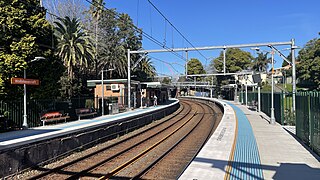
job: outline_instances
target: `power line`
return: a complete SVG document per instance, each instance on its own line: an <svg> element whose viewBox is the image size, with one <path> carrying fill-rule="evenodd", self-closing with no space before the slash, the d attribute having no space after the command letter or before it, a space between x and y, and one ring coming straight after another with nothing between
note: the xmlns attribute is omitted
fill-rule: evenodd
<svg viewBox="0 0 320 180"><path fill-rule="evenodd" d="M148 1L152 6L170 25L180 34L182 38L186 40L201 56L207 61L207 58L193 45L180 31L172 24L160 10L149 0Z"/></svg>
<svg viewBox="0 0 320 180"><path fill-rule="evenodd" d="M152 36L145 32L141 29L135 26L136 25L131 25L134 29L136 32L140 33L145 37L161 47L167 50L167 51L172 53L183 60L185 60L185 58L179 54L170 50L172 49L168 47L167 46L156 39L152 37ZM101 8L102 7L106 10L110 10L109 8L105 7L106 6L102 4L99 6L95 5L92 1L86 0L84 0L93 6L97 8ZM116 13L115 16L119 18L120 21L120 15Z"/></svg>
<svg viewBox="0 0 320 180"><path fill-rule="evenodd" d="M178 73L181 73L175 68L174 67L172 64L172 63L167 62L158 58L148 55L149 57L153 59L161 62L169 65Z"/></svg>
<svg viewBox="0 0 320 180"><path fill-rule="evenodd" d="M151 36L150 35L139 28L133 25L131 25L134 29L136 32L140 33L145 37L159 46L165 49L169 52L170 52L176 56L183 60L185 60L185 58L181 55L178 53L171 50L172 49L164 45L159 41ZM105 6L101 4L101 7L97 6L92 2L88 0L84 0L86 1L97 8L101 8L102 7L106 10L111 10L105 7ZM63 19L63 18L51 12L46 9L46 13L57 18ZM102 34L98 34L98 32L94 32L88 29L85 29L90 33L96 33L99 35L101 35ZM114 13L115 17L119 18L120 21L120 15L116 13ZM26 5L32 6L36 8L41 8L36 6L28 4Z"/></svg>

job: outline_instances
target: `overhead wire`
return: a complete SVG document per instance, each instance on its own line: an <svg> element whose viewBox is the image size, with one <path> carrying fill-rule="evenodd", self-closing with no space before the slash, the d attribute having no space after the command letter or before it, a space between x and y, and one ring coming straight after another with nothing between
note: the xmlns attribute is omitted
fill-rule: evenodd
<svg viewBox="0 0 320 180"><path fill-rule="evenodd" d="M132 26L136 32L139 32L145 37L159 46L167 50L176 56L183 60L185 60L185 58L176 52L174 52L168 47L163 45L161 42L154 38L150 35L146 33L137 27L133 25ZM56 17L54 18L59 18L63 19L63 18L51 12L46 9L46 13L50 15ZM88 29L85 30L89 32L89 33L98 34L99 36L103 34L97 33L99 32L94 32ZM97 6L93 4L94 3L88 0L84 0L86 1L97 8L102 8ZM106 10L111 10L103 6L101 6ZM119 18L121 17L117 14L113 14L117 17ZM29 3L28 5L30 5ZM38 8L37 6L36 8Z"/></svg>
<svg viewBox="0 0 320 180"><path fill-rule="evenodd" d="M168 19L150 0L147 1L151 4L151 5L169 24L180 34L182 38L186 40L193 48L195 50L205 59L207 60L207 59L194 45L180 32Z"/></svg>
<svg viewBox="0 0 320 180"><path fill-rule="evenodd" d="M142 34L142 35L158 45L163 48L167 50L167 51L172 53L178 57L183 60L185 60L185 58L176 52L172 51L172 49L168 47L156 39L152 36L145 32L141 29L134 25L131 25L135 31ZM111 10L108 8L104 6L106 5L101 5L101 7L96 6L92 1L86 0L84 0L93 6L97 8L101 8L102 7L106 10ZM114 14L119 18L120 18L120 15L118 14Z"/></svg>
<svg viewBox="0 0 320 180"><path fill-rule="evenodd" d="M167 64L171 66L173 70L174 70L178 73L180 73L172 64L172 63L167 62L158 58L148 55L149 57L153 59L161 62Z"/></svg>
<svg viewBox="0 0 320 180"><path fill-rule="evenodd" d="M158 40L154 38L150 35L139 28L133 25L131 26L135 29L134 30L140 33L145 37L159 46L167 50L178 57L183 60L185 60L185 58L176 52L173 51L168 47L162 43ZM98 7L90 1L88 0L84 0L86 1L97 8L101 8L99 7ZM102 7L106 10L111 10L103 5ZM120 16L118 14L114 14L119 18Z"/></svg>

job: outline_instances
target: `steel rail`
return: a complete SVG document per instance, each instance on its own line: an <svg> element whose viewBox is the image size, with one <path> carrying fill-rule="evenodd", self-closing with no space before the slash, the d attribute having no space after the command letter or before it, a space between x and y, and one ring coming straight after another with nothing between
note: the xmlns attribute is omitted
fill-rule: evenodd
<svg viewBox="0 0 320 180"><path fill-rule="evenodd" d="M180 117L179 118L176 122L172 123L171 126L168 126L160 131L159 131L151 136L150 136L146 138L141 140L135 144L130 146L125 149L121 150L123 151L118 152L107 158L101 161L100 162L93 165L88 168L85 169L81 171L76 173L66 179L75 179L79 178L83 175L92 170L104 164L118 156L130 150L135 147L136 147L145 142L145 141L150 139L156 136L164 131L168 129L173 125L177 123L187 116L189 114L187 113L185 114L184 114ZM170 119L174 118L175 117L180 114L177 114L171 118ZM191 111L191 107L188 111L189 112ZM132 138L130 137L127 139L129 140ZM120 144L122 143L117 143L117 145ZM141 134L140 132L139 135Z"/></svg>
<svg viewBox="0 0 320 180"><path fill-rule="evenodd" d="M205 113L205 108L202 106L206 106L209 110L210 109L214 111L212 107L211 107L206 104L198 103L203 108L204 112L202 115L201 119L188 134L181 138L180 139L180 140L173 145L166 151L160 156L151 163L137 174L133 177L132 176L131 180L135 180L139 179L151 169L159 162L163 159L171 152L183 141L193 132L194 132L196 128L197 128L201 121L204 117ZM212 123L210 128L211 130L207 137L205 139L203 143L198 147L196 152L194 156L196 156L203 146L206 143L210 136L213 130L215 123Z"/></svg>
<svg viewBox="0 0 320 180"><path fill-rule="evenodd" d="M180 130L188 123L198 114L198 110L196 110L195 113L193 113L191 117L169 134L160 140L155 143L151 146L150 146L145 150L129 160L119 166L111 171L106 175L99 178L100 179L107 179L117 174L122 170L124 169L131 164L135 162L143 157L149 152L157 147L162 143L173 135ZM202 120L203 119L201 119L197 124Z"/></svg>
<svg viewBox="0 0 320 180"><path fill-rule="evenodd" d="M178 113L174 113L166 120L160 123L156 126L153 126L146 129L134 135L123 139L115 143L109 145L97 151L91 153L82 157L76 159L62 165L49 170L45 168L41 168L39 167L35 169L37 170L46 171L30 178L28 179L33 180L38 179L57 172L61 171L62 169L77 163L93 156L104 151L105 151L129 140L143 134L144 133L153 129L154 128L159 127L159 125L161 125L167 122L172 119L178 115L185 109L185 105L182 105L182 107L179 111ZM189 109L187 109L187 113L182 116L181 119L188 114L191 110L191 108ZM190 104L186 103L186 101L181 102L190 106Z"/></svg>

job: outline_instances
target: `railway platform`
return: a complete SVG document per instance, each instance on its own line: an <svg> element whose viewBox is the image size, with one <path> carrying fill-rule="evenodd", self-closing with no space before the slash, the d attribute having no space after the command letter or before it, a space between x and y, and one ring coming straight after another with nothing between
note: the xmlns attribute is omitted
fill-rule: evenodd
<svg viewBox="0 0 320 180"><path fill-rule="evenodd" d="M199 180L204 179L320 179L320 167L319 156L316 155L289 133L280 124L269 124L269 120L266 115L260 112L252 111L243 105L227 101L215 100L224 106L225 112L222 120L218 127L209 140L179 178L180 180L189 179L195 179Z"/></svg>
<svg viewBox="0 0 320 180"><path fill-rule="evenodd" d="M133 117L135 116L153 112L154 111L167 108L173 104L179 102L175 99L171 99L168 104L164 105L152 106L145 108L139 108L129 111L122 113L111 115L106 115L94 118L89 119L85 119L64 123L53 125L44 126L32 128L24 130L7 132L5 133L1 133L0 140L0 151L5 149L12 148L23 145L24 144L28 144L49 139L66 134L68 134L96 126L102 126L113 122L121 119Z"/></svg>

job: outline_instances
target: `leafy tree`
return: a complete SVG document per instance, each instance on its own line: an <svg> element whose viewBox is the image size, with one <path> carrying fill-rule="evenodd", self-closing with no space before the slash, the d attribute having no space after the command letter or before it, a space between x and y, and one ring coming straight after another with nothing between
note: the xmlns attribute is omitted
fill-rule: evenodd
<svg viewBox="0 0 320 180"><path fill-rule="evenodd" d="M199 60L195 58L191 58L188 62L187 65L188 75L199 74L204 74L206 73L202 64Z"/></svg>
<svg viewBox="0 0 320 180"><path fill-rule="evenodd" d="M162 81L162 83L166 84L170 84L171 83L171 79L167 77L165 77Z"/></svg>
<svg viewBox="0 0 320 180"><path fill-rule="evenodd" d="M292 71L291 67L288 69L283 71L286 75L286 77L291 76L292 76ZM290 54L286 57L290 62L292 58L292 53L290 51ZM284 67L288 65L290 65L284 60L282 64L282 67Z"/></svg>
<svg viewBox="0 0 320 180"><path fill-rule="evenodd" d="M113 72L113 78L118 77L123 77L126 75L127 67L126 49L122 46L120 37L118 35L119 28L117 27L118 21L117 16L116 18L117 12L113 9L109 10L103 10L103 11L100 17L99 26L100 31L99 34L98 45L99 49L97 52L97 70L106 69L116 69Z"/></svg>
<svg viewBox="0 0 320 180"><path fill-rule="evenodd" d="M23 1L0 1L0 22L1 26L0 31L1 36L0 41L0 98L8 98L21 97L22 93L22 86L10 85L10 78L15 77L23 77L23 70L28 68L28 77L40 78L41 86L36 88L28 88L32 95L39 97L49 97L54 96L57 88L51 89L51 88L55 86L55 81L60 75L58 70L54 77L52 73L47 70L54 67L57 69L61 68L53 56L52 45L52 27L49 22L45 20L45 9L41 7L38 0L27 0ZM28 62L38 56L43 56L48 60L28 64ZM50 93L45 91L50 89Z"/></svg>
<svg viewBox="0 0 320 180"><path fill-rule="evenodd" d="M202 64L199 60L195 58L191 58L188 62L187 65L187 69L188 75L199 74L204 74L207 72L204 69L203 65ZM202 79L201 77L197 77L197 81L203 80Z"/></svg>
<svg viewBox="0 0 320 180"><path fill-rule="evenodd" d="M117 22L117 26L119 29L117 32L117 36L119 36L119 43L121 46L122 54L118 59L119 63L123 64L127 64L127 49L136 50L141 49L142 47L142 36L139 29L135 29L135 27L129 15L121 13ZM132 65L140 58L140 54L131 54L131 65ZM119 69L118 73L120 77L123 77L123 75L126 75L127 71L126 69Z"/></svg>
<svg viewBox="0 0 320 180"><path fill-rule="evenodd" d="M267 73L268 69L268 62L272 59L268 58L268 53L264 53L262 52L257 54L259 55L254 59L253 64L253 65L252 69L258 72L263 72L263 71Z"/></svg>
<svg viewBox="0 0 320 180"><path fill-rule="evenodd" d="M56 28L55 34L57 38L58 42L57 47L57 55L60 57L67 69L67 74L69 80L60 82L68 82L72 84L67 84L72 87L67 89L70 90L67 96L70 97L74 95L74 79L75 71L79 71L83 70L88 66L88 62L92 61L94 57L94 48L91 37L83 30L79 21L75 18L71 19L68 16L64 18L58 18L59 22L55 22Z"/></svg>
<svg viewBox="0 0 320 180"><path fill-rule="evenodd" d="M226 49L226 72L229 73L233 73L248 69L252 67L252 60L254 59L250 53L237 48ZM222 51L218 57L212 60L211 65L211 69L215 69L219 72L223 72L223 53ZM229 83L230 78L233 78L230 76L218 76L217 79L217 84L220 85L224 85Z"/></svg>
<svg viewBox="0 0 320 180"><path fill-rule="evenodd" d="M104 9L104 5L103 0L93 0L92 3L91 10L92 16L95 21L95 45L96 49L95 60L95 69L96 77L98 74L98 59L96 58L100 57L98 55L99 45L98 47L99 41L99 36L98 34L100 33L99 28L99 23L101 15L105 12Z"/></svg>
<svg viewBox="0 0 320 180"><path fill-rule="evenodd" d="M54 24L55 21L58 21L57 17L64 17L69 16L72 20L73 18L80 19L81 23L86 17L86 14L84 13L87 9L86 5L83 2L83 0L42 0L43 4L43 6L48 10L46 11L51 13L49 14L47 14L47 20L52 24Z"/></svg>
<svg viewBox="0 0 320 180"><path fill-rule="evenodd" d="M290 51L290 54L286 57L290 62L292 58L292 53ZM284 67L288 65L290 65L284 60L283 59L282 67Z"/></svg>
<svg viewBox="0 0 320 180"><path fill-rule="evenodd" d="M113 9L109 10L103 10L100 15L99 26L99 37L98 42L99 50L97 53L98 58L97 67L99 69L109 69L111 68L115 70L110 78L125 78L127 75L127 49L136 50L142 48L142 38L141 34L138 29L136 29L129 15L125 14L119 14ZM131 54L131 66L141 57L137 54Z"/></svg>
<svg viewBox="0 0 320 180"><path fill-rule="evenodd" d="M251 63L253 59L254 59L250 53L237 48L226 49L226 72L232 73L240 71L245 70L251 67L252 65ZM223 70L223 52L221 52L219 56L212 61L211 64L212 69L216 68L215 69L219 72L222 72Z"/></svg>
<svg viewBox="0 0 320 180"><path fill-rule="evenodd" d="M302 48L299 52L298 58L299 62L297 65L297 75L300 80L301 81L306 84L312 89L316 89L320 90L320 39L312 39Z"/></svg>

